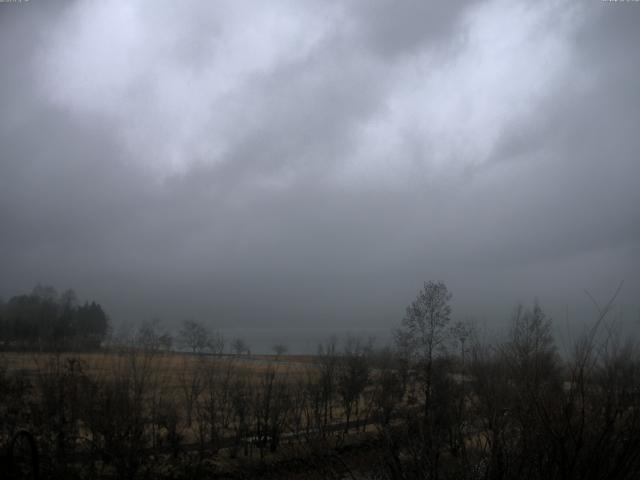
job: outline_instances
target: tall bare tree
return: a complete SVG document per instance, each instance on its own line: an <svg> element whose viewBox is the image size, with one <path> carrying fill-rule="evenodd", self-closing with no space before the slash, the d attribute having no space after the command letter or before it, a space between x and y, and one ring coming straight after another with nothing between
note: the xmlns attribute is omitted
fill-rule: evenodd
<svg viewBox="0 0 640 480"><path fill-rule="evenodd" d="M401 329L395 333L399 346L407 348L410 354L418 363L420 375L424 391L425 409L429 409L429 401L431 397L434 358L439 351L444 348L448 333L447 326L450 322L451 310L449 303L452 296L443 282L425 282L423 289L419 291L416 299L407 307L406 314L403 320Z"/></svg>

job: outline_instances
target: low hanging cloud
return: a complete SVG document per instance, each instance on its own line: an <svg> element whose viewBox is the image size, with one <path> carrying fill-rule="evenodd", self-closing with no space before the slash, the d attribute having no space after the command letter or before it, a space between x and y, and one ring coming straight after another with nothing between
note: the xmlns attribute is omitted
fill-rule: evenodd
<svg viewBox="0 0 640 480"><path fill-rule="evenodd" d="M640 63L623 45L637 45L640 8L606 3L492 1L460 2L311 2L139 2L56 2L1 5L0 36L1 80L0 163L0 291L6 298L40 281L74 288L103 302L115 320L131 322L159 315L172 322L191 315L221 326L393 326L423 280L442 279L454 290L456 313L501 321L515 301L537 297L553 311L584 303L583 287L603 298L625 279L622 301L631 320L638 310L640 253L639 124L640 101L636 86Z"/></svg>
<svg viewBox="0 0 640 480"><path fill-rule="evenodd" d="M331 2L303 6L298 2L282 2L249 10L235 2L205 6L198 2L157 7L148 2L110 4L76 3L47 34L39 75L43 95L52 103L75 114L97 114L112 120L118 127L116 132L132 157L161 177L184 173L195 165L251 164L245 174L269 187L295 180L294 175L308 173L345 177L375 174L377 181L389 181L389 168L401 173L400 182L412 175L416 164L433 176L485 162L499 135L515 120L532 113L541 100L554 92L554 81L570 64L570 38L580 22L578 7L560 9L549 4L533 9L521 3L495 2L464 8L462 3L433 9L417 3L389 11L389 3L354 6L352 11ZM114 25L118 25L118 36L109 35ZM443 22L432 37L428 32ZM551 21L556 24L554 31L546 28ZM448 37L441 36L448 22Z"/></svg>

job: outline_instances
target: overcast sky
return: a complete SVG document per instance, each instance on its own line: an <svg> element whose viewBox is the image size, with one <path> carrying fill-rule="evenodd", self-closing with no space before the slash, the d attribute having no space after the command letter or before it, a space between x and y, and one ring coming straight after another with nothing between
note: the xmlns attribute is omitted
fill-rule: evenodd
<svg viewBox="0 0 640 480"><path fill-rule="evenodd" d="M192 316L218 327L392 328L425 280L443 280L454 294L454 315L502 323L516 302L537 299L556 316L566 308L577 317L589 307L584 288L603 301L625 280L620 302L629 321L640 319L640 3L586 1L268 1L86 1L0 3L0 295L5 298L30 290L38 282L76 290L81 298L100 301L117 324L159 317L170 323Z"/></svg>

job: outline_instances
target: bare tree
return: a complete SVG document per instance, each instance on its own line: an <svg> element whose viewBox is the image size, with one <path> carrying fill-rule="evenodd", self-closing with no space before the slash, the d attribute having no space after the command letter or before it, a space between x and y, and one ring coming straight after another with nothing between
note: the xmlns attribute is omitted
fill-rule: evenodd
<svg viewBox="0 0 640 480"><path fill-rule="evenodd" d="M249 381L245 378L246 376L236 373L231 390L231 399L230 397L232 420L232 426L234 434L234 445L231 451L231 456L236 457L238 448L244 445L244 453L246 457L249 453L248 449L249 445L246 439L249 435L251 418L251 391Z"/></svg>
<svg viewBox="0 0 640 480"><path fill-rule="evenodd" d="M272 346L272 349L278 358L287 353L288 349L287 345L280 343Z"/></svg>
<svg viewBox="0 0 640 480"><path fill-rule="evenodd" d="M216 355L221 355L224 351L225 343L225 339L222 333L216 331L211 333L208 345L208 350L212 353Z"/></svg>
<svg viewBox="0 0 640 480"><path fill-rule="evenodd" d="M206 366L200 361L192 362L191 359L183 355L181 367L178 372L178 382L184 404L184 409L186 416L186 426L191 428L192 424L194 407L197 400L201 394L204 388Z"/></svg>
<svg viewBox="0 0 640 480"><path fill-rule="evenodd" d="M440 467L441 456L449 426L451 416L447 406L451 399L451 382L447 374L447 367L443 362L437 370L435 364L439 354L444 352L449 335L448 325L450 320L451 308L449 304L452 296L443 282L425 282L417 297L407 308L401 327L396 333L396 341L399 351L405 351L412 362L411 369L416 375L417 383L420 387L420 397L409 397L410 403L418 403L419 411L412 409L405 409L406 419L401 437L404 444L404 454L397 448L398 440L395 436L386 439L390 449L389 464L394 466L396 475L400 475L403 454L407 459L406 463L411 473L410 477L437 478Z"/></svg>
<svg viewBox="0 0 640 480"><path fill-rule="evenodd" d="M371 359L372 363L371 367L375 372L372 382L372 400L376 415L378 425L382 429L387 429L391 424L392 419L403 406L405 396L408 382L408 364L400 353L389 348L386 348L375 352Z"/></svg>
<svg viewBox="0 0 640 480"><path fill-rule="evenodd" d="M460 349L460 355L463 368L465 363L465 345L467 341L473 332L473 327L472 323L459 321L454 324L451 328L451 336L459 343Z"/></svg>
<svg viewBox="0 0 640 480"><path fill-rule="evenodd" d="M320 389L320 399L322 411L322 431L325 432L330 422L333 418L333 407L336 390L336 384L339 361L337 347L337 338L333 336L326 341L318 346L318 354L319 372L318 381Z"/></svg>
<svg viewBox="0 0 640 480"><path fill-rule="evenodd" d="M423 385L425 422L429 413L433 375L433 366L434 358L440 349L444 348L447 332L447 326L450 320L451 310L449 303L452 296L443 282L425 282L424 287L418 294L416 299L407 308L406 315L402 322L402 327L396 334L397 341L400 347L407 348L412 357L416 359L418 363L421 381Z"/></svg>
<svg viewBox="0 0 640 480"><path fill-rule="evenodd" d="M342 402L342 406L345 416L345 433L348 432L353 413L358 421L361 398L370 380L370 355L372 348L371 342L365 343L359 339L354 337L349 337L346 341L337 377L337 390Z"/></svg>
<svg viewBox="0 0 640 480"><path fill-rule="evenodd" d="M161 350L166 343L166 338L162 338L169 335L162 331L162 323L160 319L155 318L150 321L146 321L141 324L137 330L135 336L135 346L151 352L157 352Z"/></svg>
<svg viewBox="0 0 640 480"><path fill-rule="evenodd" d="M220 442L225 432L230 429L232 419L234 414L233 407L234 398L231 391L235 385L234 380L236 376L235 361L231 358L224 360L215 360L208 363L204 377L203 393L200 399L196 402L198 418L198 435L202 448L207 440L215 453L220 446Z"/></svg>
<svg viewBox="0 0 640 480"><path fill-rule="evenodd" d="M234 352L239 356L249 352L249 348L245 341L241 338L237 338L232 342L231 346Z"/></svg>
<svg viewBox="0 0 640 480"><path fill-rule="evenodd" d="M192 319L187 319L182 322L182 326L178 335L180 342L183 346L191 350L192 354L201 353L208 348L211 338L211 332L201 323Z"/></svg>
<svg viewBox="0 0 640 480"><path fill-rule="evenodd" d="M260 450L261 458L264 454L264 448L268 445L271 452L275 452L279 445L283 431L291 406L290 389L286 377L275 368L269 367L264 373L255 391L254 402L255 428Z"/></svg>

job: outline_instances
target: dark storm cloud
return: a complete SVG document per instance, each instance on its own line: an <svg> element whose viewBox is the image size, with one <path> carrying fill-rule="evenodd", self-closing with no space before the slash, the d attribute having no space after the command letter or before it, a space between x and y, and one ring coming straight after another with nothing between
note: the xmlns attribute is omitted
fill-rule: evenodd
<svg viewBox="0 0 640 480"><path fill-rule="evenodd" d="M0 102L0 226L0 291L5 297L30 288L37 281L75 287L82 296L101 300L117 320L132 321L158 315L170 321L193 315L220 326L392 327L424 279L444 279L454 292L457 314L503 318L515 301L538 297L552 310L585 303L582 287L604 297L624 278L623 302L630 312L638 308L640 253L640 164L638 67L632 46L638 44L640 8L596 2L580 6L559 2L382 2L280 2L247 10L234 2L153 3L32 3L0 5Z"/></svg>

